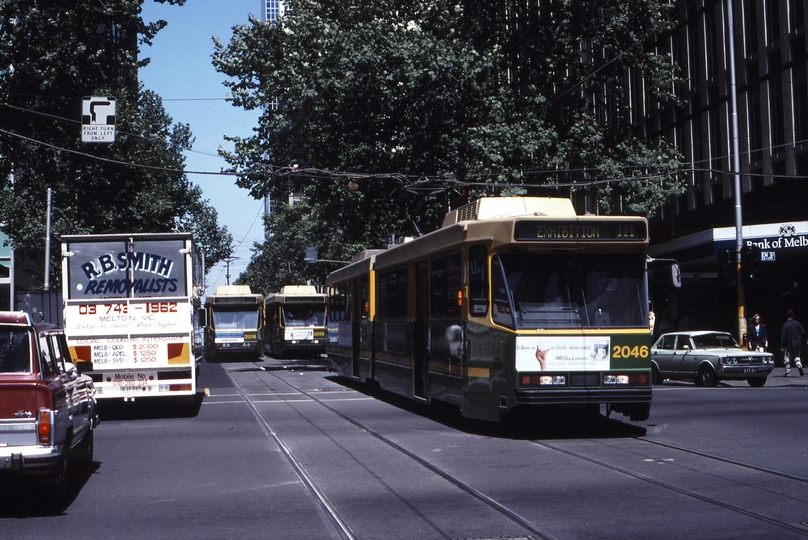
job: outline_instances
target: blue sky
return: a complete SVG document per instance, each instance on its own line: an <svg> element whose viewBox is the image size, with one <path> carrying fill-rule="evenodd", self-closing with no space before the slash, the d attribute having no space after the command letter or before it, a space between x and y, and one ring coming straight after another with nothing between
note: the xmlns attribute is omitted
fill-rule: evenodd
<svg viewBox="0 0 808 540"><path fill-rule="evenodd" d="M234 26L248 23L248 13L260 18L261 0L188 0L184 6L178 7L146 0L143 5L142 17L146 21L166 20L169 24L157 34L152 47L142 46L142 55L151 58L151 63L140 71L140 79L144 86L162 96L165 109L175 122L187 123L196 139L192 151L186 152L186 171L220 171L228 165L216 152L220 146L231 149L233 145L223 140L224 135L248 137L258 122L259 113L234 107L225 100L229 90L222 84L226 77L216 72L211 62L211 56L214 50L212 37L216 36L222 43L228 43ZM234 282L250 260L252 246L263 239L262 202L252 199L247 191L235 186L233 176L189 174L190 181L202 188L204 197L218 211L219 223L227 227L237 247L234 256L241 258L230 264L230 283ZM207 276L207 293L213 293L217 286L227 284L225 264L220 262Z"/></svg>

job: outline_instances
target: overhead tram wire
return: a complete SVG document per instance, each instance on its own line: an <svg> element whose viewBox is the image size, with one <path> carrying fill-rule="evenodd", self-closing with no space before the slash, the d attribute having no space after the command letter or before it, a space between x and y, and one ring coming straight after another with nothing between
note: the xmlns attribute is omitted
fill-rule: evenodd
<svg viewBox="0 0 808 540"><path fill-rule="evenodd" d="M63 117L44 112L17 106L6 103L0 103L2 106L19 111L35 115L70 124L81 125L80 121L70 118ZM163 142L164 140L154 136L148 136L140 134L123 131L122 130L117 132L123 135L149 141L155 140ZM190 147L182 147L181 150L197 154L213 157L219 157L219 155L214 153L196 150Z"/></svg>
<svg viewBox="0 0 808 540"><path fill-rule="evenodd" d="M260 206L258 211L249 229L248 230L237 244L233 251L234 254L240 249L242 245L247 239L247 238L258 219L263 213L263 206ZM219 268L219 273L216 279L211 282L218 282L221 277L224 270L223 268Z"/></svg>
<svg viewBox="0 0 808 540"><path fill-rule="evenodd" d="M423 184L422 180L429 179L433 182L445 182L444 190L450 185L466 187L502 187L546 188L573 187L641 180L666 176L662 175L649 175L645 177L629 177L606 179L590 182L557 183L547 184L474 183L443 177L418 176L418 180L411 184ZM291 171L289 173L314 179L321 178L337 178L342 177L357 180L396 178L400 180L406 180L413 178L400 173L355 173L309 169L279 168ZM626 49L621 51L614 57L555 96L548 100L547 105L550 105L571 91L579 87L599 72L615 62L632 50L642 45L648 37L658 32L662 24L646 33L643 40L639 40ZM68 152L134 167L141 167L168 172L178 172L191 174L235 176L243 176L257 171L238 171L207 172L203 171L181 171L177 169L160 168L115 161L67 149L62 149ZM592 172L598 169L586 169L572 170L568 169L563 171L493 172L480 175L489 177L500 176L551 174L578 172ZM234 98L159 98L163 101L210 101L222 99L227 100ZM681 11L670 15L665 21L675 21ZM402 181L404 188L409 191L417 191ZM625 166L618 169L635 168L648 168L640 166ZM274 169L270 166L270 174L277 175ZM53 148L59 148L46 143L40 143ZM36 114L47 114L34 111L29 111ZM688 172L698 172L698 169L692 169ZM66 121L77 122L73 120L62 119ZM129 135L142 137L134 133ZM32 142L39 142L29 138ZM15 136L19 135L8 133Z"/></svg>
<svg viewBox="0 0 808 540"><path fill-rule="evenodd" d="M431 189L436 189L435 183L463 187L505 187L548 188L573 187L587 185L600 185L630 181L651 180L665 175L664 173L601 179L582 182L548 183L539 184L531 183L473 182L438 176L417 176L400 173L368 173L337 171L330 171L312 168L300 169L293 167L270 168L260 167L268 174L275 176L297 176L318 179L341 178L351 180L393 179L399 181L407 190L417 191L432 183ZM55 145L0 128L0 133L4 134L56 150L112 164L169 173L240 177L257 171L235 171L231 170L213 171L197 171L155 166L113 159ZM562 172L566 174L577 172L596 172L597 169L586 168L582 169L560 171L554 170L516 172L495 172L473 175L479 177L506 176L523 176L544 174L553 175ZM718 172L711 169L679 169L679 172ZM618 167L619 170L627 169L648 168L639 166ZM787 178L805 178L791 176Z"/></svg>
<svg viewBox="0 0 808 540"><path fill-rule="evenodd" d="M197 171L155 166L117 160L55 145L0 128L1 133L53 149L108 163L174 174L190 174L239 177L258 172L277 177L294 176L309 178L314 180L339 178L361 181L392 179L398 181L405 190L415 193L437 189L442 184L443 189L450 187L495 187L502 188L519 187L539 189L549 189L598 185L631 181L644 181L667 176L667 173L653 174L615 178L604 178L583 182L546 183L476 182L437 175L408 175L404 173L369 173L325 170L313 168L281 167L263 165L256 169L247 170ZM558 169L522 171L503 171L469 174L473 178L485 178L506 176L523 178L532 176L598 172L598 168ZM79 121L0 102L2 106L68 123L80 124ZM722 173L711 168L698 168L679 169L677 173ZM639 165L628 165L615 168L622 171L642 169L646 170L651 167ZM775 178L804 179L808 177L804 176L772 175L760 175ZM153 138L121 131L121 134L148 140ZM208 152L200 152L187 147L181 150L214 156ZM713 158L701 160L709 163ZM808 142L804 140L794 144Z"/></svg>

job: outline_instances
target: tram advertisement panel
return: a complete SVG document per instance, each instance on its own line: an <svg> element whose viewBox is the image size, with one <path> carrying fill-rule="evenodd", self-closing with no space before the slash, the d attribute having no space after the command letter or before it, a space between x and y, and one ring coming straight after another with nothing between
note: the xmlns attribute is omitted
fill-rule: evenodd
<svg viewBox="0 0 808 540"><path fill-rule="evenodd" d="M610 355L611 341L609 336L557 336L553 337L519 336L516 340L516 371L528 371L532 372L541 371L549 372L556 371L601 371L610 369Z"/></svg>

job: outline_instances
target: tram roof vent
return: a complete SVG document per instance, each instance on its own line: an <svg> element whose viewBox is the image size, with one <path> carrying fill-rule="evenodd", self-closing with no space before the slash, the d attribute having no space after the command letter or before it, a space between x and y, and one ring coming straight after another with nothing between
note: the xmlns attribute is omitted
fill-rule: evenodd
<svg viewBox="0 0 808 540"><path fill-rule="evenodd" d="M305 285L284 285L281 290L281 294L292 295L313 295L317 294L317 290L315 286Z"/></svg>
<svg viewBox="0 0 808 540"><path fill-rule="evenodd" d="M409 236L395 237L388 239L387 250L392 248L409 242L414 240L414 237Z"/></svg>
<svg viewBox="0 0 808 540"><path fill-rule="evenodd" d="M367 259L373 256L387 251L383 249L368 249L370 250L365 250L356 254L351 257L350 263L354 263L362 260Z"/></svg>
<svg viewBox="0 0 808 540"><path fill-rule="evenodd" d="M489 197L480 199L446 214L442 227L446 227L464 221L473 221L522 216L541 216L569 218L577 216L571 201L565 198L525 197Z"/></svg>
<svg viewBox="0 0 808 540"><path fill-rule="evenodd" d="M216 295L231 296L251 295L252 291L248 285L228 285L224 286L218 286L216 290Z"/></svg>

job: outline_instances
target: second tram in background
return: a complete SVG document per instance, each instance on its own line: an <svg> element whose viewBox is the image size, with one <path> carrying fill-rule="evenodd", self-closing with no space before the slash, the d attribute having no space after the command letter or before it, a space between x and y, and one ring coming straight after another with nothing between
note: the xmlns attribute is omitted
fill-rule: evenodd
<svg viewBox="0 0 808 540"><path fill-rule="evenodd" d="M265 345L271 354L278 356L289 354L306 354L313 355L325 353L326 331L325 325L326 309L326 295L317 291L316 287L305 285L285 285L280 292L267 295L265 302L266 323L265 338Z"/></svg>
<svg viewBox="0 0 808 540"><path fill-rule="evenodd" d="M557 406L593 409L602 405L635 421L648 420L652 397L647 272L648 225L644 217L578 216L567 198L484 198L448 214L441 229L386 250L370 250L328 277L328 359L340 375L379 385L384 389L424 402L439 401L457 406L465 417L498 422L512 410Z"/></svg>
<svg viewBox="0 0 808 540"><path fill-rule="evenodd" d="M206 358L211 361L223 355L249 355L259 358L263 355L263 295L252 292L249 286L239 285L218 286L216 294L206 296L204 309L200 313L200 326L204 326L204 338Z"/></svg>

